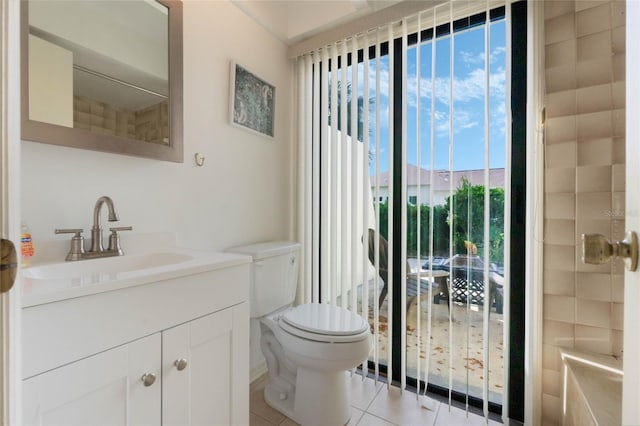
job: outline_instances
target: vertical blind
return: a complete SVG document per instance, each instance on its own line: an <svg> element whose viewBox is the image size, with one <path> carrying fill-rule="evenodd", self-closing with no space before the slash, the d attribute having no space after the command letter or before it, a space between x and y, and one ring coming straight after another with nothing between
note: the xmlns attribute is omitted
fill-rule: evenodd
<svg viewBox="0 0 640 426"><path fill-rule="evenodd" d="M386 366L387 383L397 382L405 390L409 363L417 382L430 383L434 369L434 323L432 303L442 289L436 286L435 257L442 247L436 247L437 209L436 180L446 176L448 243L445 257L449 258L448 275L448 358L445 375L451 404L456 358L453 345L466 340L463 355L468 368L471 359L482 365L481 401L485 417L489 416L490 385L507 394L506 379L503 374L499 383L490 383L491 370L504 367L491 365L490 333L492 292L491 275L492 220L492 151L503 152L504 222L503 236L509 233L510 108L502 110L502 124L493 119L494 79L503 87L502 102L508 106L510 69L509 2L453 1L306 53L297 59L299 237L303 245L302 302L333 303L357 313L370 322L374 345L369 361L362 364L363 375L380 379L382 365ZM456 87L456 34L480 28L484 52L472 59L483 61L482 92L477 97L482 100L482 163L471 179L482 188L482 240L468 245L483 247L480 307L471 300L470 265L467 261L466 300L454 307L454 243L455 199L459 186L454 177L465 174L456 170L458 111L456 107L458 91L466 88ZM491 10L503 7L505 67L492 71ZM473 310L482 310L482 342L480 352L471 340L473 324L470 319ZM508 301L508 238L504 238L503 297ZM503 360L507 360L508 303L502 318ZM413 317L408 317L409 289L414 288L416 307ZM408 227L409 203L415 208L415 232ZM492 140L492 125L504 127L502 140ZM465 311L466 331L460 331L457 309ZM400 330L401 348L393 348L393 330ZM399 273L394 273L393 254L400 250ZM467 233L471 226L471 201L467 197ZM409 257L407 240L413 239L418 250ZM400 328L393 326L394 309L400 309ZM399 368L392 364L394 350L401 351ZM438 133L446 132L446 147L437 144ZM470 394L470 373L467 367L465 395ZM409 321L416 327L410 340L406 331ZM438 157L448 157L445 168L437 166ZM394 241L393 227L400 227L400 241ZM401 301L393 301L395 286L399 286ZM393 170L399 164L394 150L399 147L401 170ZM395 203L400 203L400 218L394 218ZM448 103L448 112L438 108L438 102ZM386 285L386 306L379 298ZM400 193L392 189L399 178ZM379 237L386 229L386 239Z"/></svg>

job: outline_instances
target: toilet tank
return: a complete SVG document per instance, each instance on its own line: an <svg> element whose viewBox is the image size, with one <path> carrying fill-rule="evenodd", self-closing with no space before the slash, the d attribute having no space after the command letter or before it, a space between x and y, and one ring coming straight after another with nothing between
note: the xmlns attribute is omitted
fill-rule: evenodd
<svg viewBox="0 0 640 426"><path fill-rule="evenodd" d="M229 249L228 252L250 255L253 260L251 267L250 308L252 318L262 317L281 308L291 305L295 299L298 280L300 244L295 242L263 242Z"/></svg>

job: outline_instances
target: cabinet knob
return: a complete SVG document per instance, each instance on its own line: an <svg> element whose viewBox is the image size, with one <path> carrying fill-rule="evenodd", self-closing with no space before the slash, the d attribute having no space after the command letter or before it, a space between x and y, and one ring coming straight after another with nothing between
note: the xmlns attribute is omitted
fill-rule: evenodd
<svg viewBox="0 0 640 426"><path fill-rule="evenodd" d="M146 373L148 374L144 374L141 379L145 387L148 387L154 384L156 380L156 376L152 373Z"/></svg>
<svg viewBox="0 0 640 426"><path fill-rule="evenodd" d="M174 364L179 372L180 371L184 370L187 366L187 360L183 358L182 359L176 360L174 363Z"/></svg>

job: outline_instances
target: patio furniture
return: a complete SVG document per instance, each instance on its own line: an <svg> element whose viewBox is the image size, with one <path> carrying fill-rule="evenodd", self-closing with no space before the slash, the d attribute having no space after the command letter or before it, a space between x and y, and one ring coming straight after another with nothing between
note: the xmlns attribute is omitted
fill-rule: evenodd
<svg viewBox="0 0 640 426"><path fill-rule="evenodd" d="M466 303L469 299L469 303L484 306L484 269L470 268L462 266L456 266L451 269L452 273L451 292L452 300L457 302ZM502 293L498 291L498 287L502 288L504 282L504 278L494 271L489 271L489 310L494 305L497 313L503 314L503 298ZM441 286L442 295L434 302L438 304L440 298L449 299L449 286Z"/></svg>
<svg viewBox="0 0 640 426"><path fill-rule="evenodd" d="M434 267L432 271L408 272L407 277L407 310L418 294L428 293L430 283L433 287L433 302L439 304L441 299L449 300L450 292L455 302L466 303L468 297L471 304L484 306L484 268L466 267L466 259L461 259L465 256L458 255L453 257L458 261L464 261L463 265L455 263L452 268L448 264ZM380 235L379 240L379 276L384 284L379 296L379 307L381 307L388 292L388 241ZM501 290L504 283L504 278L494 270L490 270L489 274L490 296L489 308L495 306L497 313L503 314L503 295ZM376 231L369 228L368 258L375 266L375 243ZM407 271L411 270L407 262ZM473 261L478 256L474 256Z"/></svg>
<svg viewBox="0 0 640 426"><path fill-rule="evenodd" d="M429 285L436 286L444 292L447 287L447 278L450 273L443 271L422 271L418 273L413 273L408 263L406 265L408 273L406 282L407 310L416 298L418 294L424 294L429 292ZM381 308L388 291L388 284L387 280L388 274L388 241L380 235L379 240L379 276L383 282L383 287L379 296L379 308ZM375 265L375 242L376 230L369 229L368 257L371 263ZM448 288L445 293L448 295ZM434 292L434 301L436 296Z"/></svg>

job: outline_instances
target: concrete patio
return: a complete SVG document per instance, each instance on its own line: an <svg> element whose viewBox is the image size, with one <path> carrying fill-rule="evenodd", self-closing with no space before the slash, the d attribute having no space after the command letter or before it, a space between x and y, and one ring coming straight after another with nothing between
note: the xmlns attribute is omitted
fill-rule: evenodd
<svg viewBox="0 0 640 426"><path fill-rule="evenodd" d="M407 311L406 361L408 375L415 378L418 373L418 363L420 363L420 379L425 380L426 345L429 312L431 308L431 338L428 382L448 389L451 372L452 390L482 398L482 392L484 372L483 365L484 340L483 329L484 320L482 306L454 303L450 322L448 301L442 300L438 305L428 300L426 294L421 296L419 315L417 308L417 300L411 303ZM504 360L503 355L503 315L498 313L492 308L489 321L489 401L502 405ZM375 331L372 306L379 300L375 293L372 279L369 285L369 320L372 330L378 337L378 362L387 365L388 349L388 302L386 298L380 309L378 327ZM418 323L420 336L419 358L416 343L418 339ZM452 350L451 366L449 356L451 346ZM373 352L369 360L374 360Z"/></svg>

